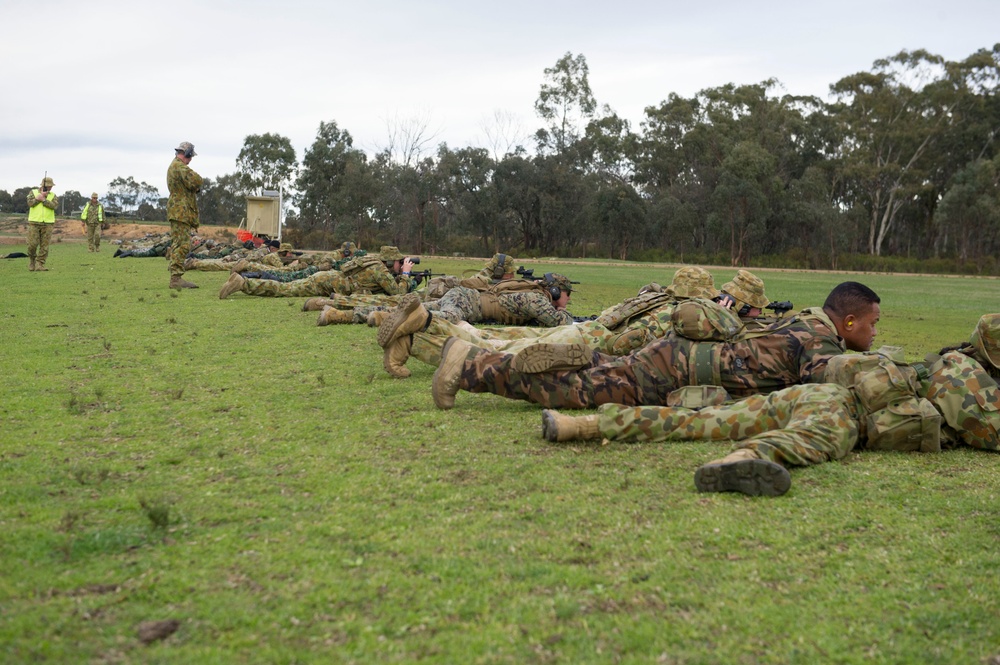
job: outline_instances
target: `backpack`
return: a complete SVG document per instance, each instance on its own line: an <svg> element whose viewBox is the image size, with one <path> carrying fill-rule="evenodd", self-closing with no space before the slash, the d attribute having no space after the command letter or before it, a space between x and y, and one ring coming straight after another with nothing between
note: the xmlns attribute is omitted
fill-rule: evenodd
<svg viewBox="0 0 1000 665"><path fill-rule="evenodd" d="M826 372L826 381L848 387L855 395L861 410L860 428L862 439L867 438L866 448L873 450L940 452L941 415L929 400L919 396L920 381L926 374L925 367L911 365L902 361L902 350L898 347L883 347L874 352L836 356L830 359Z"/></svg>
<svg viewBox="0 0 1000 665"><path fill-rule="evenodd" d="M367 256L357 256L345 262L341 265L340 270L346 277L360 272L366 269L384 265L377 255L371 256Z"/></svg>
<svg viewBox="0 0 1000 665"><path fill-rule="evenodd" d="M445 275L431 278L428 282L425 291L424 300L432 300L439 299L449 290L460 284L457 276Z"/></svg>
<svg viewBox="0 0 1000 665"><path fill-rule="evenodd" d="M697 341L728 342L738 339L743 329L743 323L733 312L709 300L698 298L680 301L675 307L671 316L671 325L676 335Z"/></svg>
<svg viewBox="0 0 1000 665"><path fill-rule="evenodd" d="M670 293L647 291L624 301L607 309L598 316L596 321L607 328L612 329L631 319L637 315L642 314L672 302L676 299Z"/></svg>
<svg viewBox="0 0 1000 665"><path fill-rule="evenodd" d="M530 292L547 293L548 291L542 283L530 280L513 279L509 280L503 280L486 288L483 292L497 295L511 293L525 293Z"/></svg>

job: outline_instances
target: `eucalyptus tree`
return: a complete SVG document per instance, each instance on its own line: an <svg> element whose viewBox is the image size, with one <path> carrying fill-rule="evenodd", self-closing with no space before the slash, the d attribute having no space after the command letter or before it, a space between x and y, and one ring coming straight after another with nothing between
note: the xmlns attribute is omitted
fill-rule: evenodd
<svg viewBox="0 0 1000 665"><path fill-rule="evenodd" d="M236 161L237 182L242 194L258 194L263 190L288 189L294 180L298 166L296 153L289 139L278 134L266 133L261 135L252 134L245 137L244 142Z"/></svg>
<svg viewBox="0 0 1000 665"><path fill-rule="evenodd" d="M997 266L997 256L1000 252L1000 155L990 160L982 159L971 162L954 177L950 188L940 201L935 217L935 224L946 231L941 234L940 241L954 246L955 252L961 262L972 261L982 270L986 262L994 271Z"/></svg>
<svg viewBox="0 0 1000 665"><path fill-rule="evenodd" d="M438 151L437 164L447 208L451 230L457 234L467 230L476 234L485 253L510 252L517 238L509 217L500 212L493 178L497 164L487 149L469 147L453 151L443 144Z"/></svg>
<svg viewBox="0 0 1000 665"><path fill-rule="evenodd" d="M311 147L306 150L295 186L297 192L295 199L300 211L293 223L303 239L311 235L328 246L336 242L351 239L364 246L375 239L371 211L378 194L378 185L364 152L353 147L353 139L348 131L339 129L335 121L320 123L316 138ZM320 247L309 240L310 246Z"/></svg>

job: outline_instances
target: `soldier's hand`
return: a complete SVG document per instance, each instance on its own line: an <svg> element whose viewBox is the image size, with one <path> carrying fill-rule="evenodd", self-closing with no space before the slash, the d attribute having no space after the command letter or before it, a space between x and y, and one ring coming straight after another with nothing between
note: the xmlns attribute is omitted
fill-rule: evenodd
<svg viewBox="0 0 1000 665"><path fill-rule="evenodd" d="M721 297L718 302L719 305L726 309L731 309L735 304L735 300L731 295L726 294Z"/></svg>
<svg viewBox="0 0 1000 665"><path fill-rule="evenodd" d="M412 268L414 264L408 257L402 262L402 272L407 273L412 272Z"/></svg>

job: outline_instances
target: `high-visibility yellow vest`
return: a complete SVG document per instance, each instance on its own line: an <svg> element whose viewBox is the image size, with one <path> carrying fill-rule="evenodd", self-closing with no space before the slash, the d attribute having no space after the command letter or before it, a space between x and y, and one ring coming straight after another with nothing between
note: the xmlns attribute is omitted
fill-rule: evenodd
<svg viewBox="0 0 1000 665"><path fill-rule="evenodd" d="M88 218L89 204L89 199L81 213L81 219L86 221L89 223L94 223L94 220ZM97 203L97 222L103 223L104 219L103 204Z"/></svg>
<svg viewBox="0 0 1000 665"><path fill-rule="evenodd" d="M38 223L54 224L55 220L55 210L47 207L40 203L29 208L28 221ZM56 198L54 192L49 192L46 197L46 201L52 201ZM32 196L36 198L40 190L32 189Z"/></svg>

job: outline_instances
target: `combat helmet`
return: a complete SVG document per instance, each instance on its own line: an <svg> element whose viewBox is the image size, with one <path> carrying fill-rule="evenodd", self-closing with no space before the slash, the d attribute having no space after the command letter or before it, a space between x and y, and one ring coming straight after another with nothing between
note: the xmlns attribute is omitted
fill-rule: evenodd
<svg viewBox="0 0 1000 665"><path fill-rule="evenodd" d="M667 287L669 292L676 297L713 299L719 295L719 291L714 286L714 279L708 271L699 267L690 266L677 269L671 284Z"/></svg>
<svg viewBox="0 0 1000 665"><path fill-rule="evenodd" d="M984 314L979 320L970 338L970 342L984 361L987 361L1000 370L1000 313Z"/></svg>
<svg viewBox="0 0 1000 665"><path fill-rule="evenodd" d="M721 290L735 298L739 306L743 304L762 309L768 305L769 301L765 294L763 281L751 272L741 269L732 280L723 285Z"/></svg>

